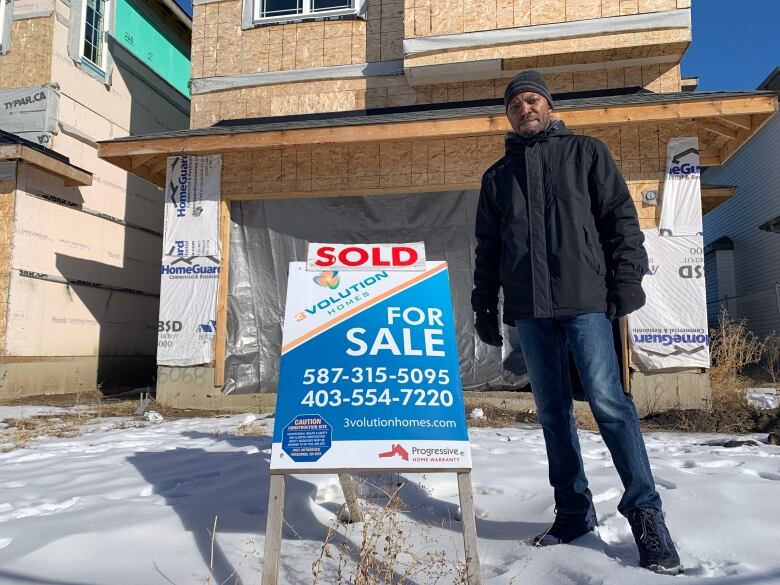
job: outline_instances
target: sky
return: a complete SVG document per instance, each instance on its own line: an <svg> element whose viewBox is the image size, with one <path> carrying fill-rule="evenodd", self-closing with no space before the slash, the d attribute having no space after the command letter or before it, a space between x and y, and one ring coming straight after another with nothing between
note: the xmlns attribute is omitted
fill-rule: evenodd
<svg viewBox="0 0 780 585"><path fill-rule="evenodd" d="M780 0L743 0L738 2L723 0L692 0L693 41L682 61L682 77L699 77L699 91L755 90L776 66L780 66Z"/></svg>
<svg viewBox="0 0 780 585"><path fill-rule="evenodd" d="M177 5L185 11L185 13L191 17L193 13L192 8L192 0L174 0Z"/></svg>

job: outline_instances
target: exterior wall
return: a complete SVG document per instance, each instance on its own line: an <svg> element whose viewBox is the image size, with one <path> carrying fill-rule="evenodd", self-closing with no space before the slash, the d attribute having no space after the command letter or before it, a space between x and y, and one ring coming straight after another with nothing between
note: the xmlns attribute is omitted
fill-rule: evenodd
<svg viewBox="0 0 780 585"><path fill-rule="evenodd" d="M369 109L410 105L455 102L503 97L507 79L451 83L411 87L403 75L356 79L325 80L301 83L282 84L223 91L193 96L191 128L208 127L221 120ZM545 76L551 91L557 93L641 86L655 92L679 92L679 64L660 64L631 67L551 74Z"/></svg>
<svg viewBox="0 0 780 585"><path fill-rule="evenodd" d="M0 357L0 399L9 400L34 395L47 395L73 393L100 388L104 381L103 376L106 372L111 372L113 377L129 384L144 385L148 381L144 374L150 367L149 358L132 356L117 357L95 356L80 357L21 359L4 357Z"/></svg>
<svg viewBox="0 0 780 585"><path fill-rule="evenodd" d="M42 17L16 20L12 21L10 48L9 52L0 56L0 89L42 85L50 80L50 75L52 56L52 39L55 18L53 14L47 17Z"/></svg>
<svg viewBox="0 0 780 585"><path fill-rule="evenodd" d="M18 357L149 355L156 343L156 326L159 283L159 236L124 226L72 205L78 190L64 186L62 180L23 162L18 168L15 201L8 226L11 232L7 306L7 325L9 333L5 339L4 355ZM112 289L131 288L148 294L132 294Z"/></svg>
<svg viewBox="0 0 780 585"><path fill-rule="evenodd" d="M777 154L780 150L780 115L775 114L749 141L722 166L706 170L702 182L737 186L736 195L704 216L704 232L705 246L726 235L734 241L734 263L736 271L736 297L730 305L735 307L732 317L748 319L750 329L759 336L774 331L780 331L780 301L777 288L780 283L780 235L759 230L757 226L780 215L780 168L777 164ZM707 298L712 301L720 297Z"/></svg>
<svg viewBox="0 0 780 585"><path fill-rule="evenodd" d="M192 64L193 78L260 72L280 71L354 63L384 61L402 58L402 39L418 36L488 30L662 11L690 7L690 0L452 0L441 1L421 0L368 0L365 19L342 19L260 26L249 30L240 30L242 0L224 0L194 6Z"/></svg>
<svg viewBox="0 0 780 585"><path fill-rule="evenodd" d="M548 24L663 11L690 7L690 0L443 0L406 0L405 31L407 37L459 33Z"/></svg>
<svg viewBox="0 0 780 585"><path fill-rule="evenodd" d="M457 63L496 58L508 60L503 63L505 69L517 69L529 67L545 67L571 65L624 59L665 55L678 55L682 53L690 40L690 30L682 29L671 29L597 35L580 38L569 38L519 43L508 45L449 51L432 54L414 55L406 57L405 66L417 66L447 63Z"/></svg>
<svg viewBox="0 0 780 585"><path fill-rule="evenodd" d="M654 372L650 373L632 372L631 377L631 395L640 417L672 409L706 409L709 405L711 396L710 392L709 377L697 370L691 371L674 371Z"/></svg>
<svg viewBox="0 0 780 585"><path fill-rule="evenodd" d="M453 0L434 2L427 0L368 0L366 19L342 19L267 25L241 31L242 1L224 0L194 6L192 64L192 79L287 71L405 59L404 67L434 65L500 58L503 70L556 67L557 71L547 76L553 93L639 86L654 92L675 92L680 90L679 60L690 41L690 29L667 29L608 34L423 54L403 55L402 39L423 35L477 31L689 8L689 0ZM281 83L194 94L191 128L205 127L224 119L305 114L501 97L507 79L411 86L404 74ZM637 61L636 66L627 66L626 61Z"/></svg>
<svg viewBox="0 0 780 585"><path fill-rule="evenodd" d="M403 35L403 3L368 0L366 19L337 19L324 21L268 25L241 31L242 0L227 0L194 6L192 41L192 78L261 72L281 71L324 66L392 60L401 58L401 43Z"/></svg>
<svg viewBox="0 0 780 585"><path fill-rule="evenodd" d="M727 310L730 315L736 315L736 288L734 254L734 250L717 250L705 254L705 266L708 324L710 329L718 327L719 318L722 311Z"/></svg>
<svg viewBox="0 0 780 585"><path fill-rule="evenodd" d="M188 85L190 77L190 44L189 33L183 24L175 21L164 13L164 7L139 0L115 0L115 23L114 34L116 41L127 49L149 68L163 78L185 96L189 97Z"/></svg>
<svg viewBox="0 0 780 585"><path fill-rule="evenodd" d="M160 189L97 157L97 142L115 137L188 128L190 107L185 88L172 86L163 79L166 64L133 55L128 38L109 42L113 62L109 83L105 83L75 64L68 51L70 4L51 0L52 16L15 21L9 53L0 57L0 87L25 87L53 83L60 87L58 130L49 146L94 175L92 187L66 187L61 179L29 165L19 165L18 180L11 197L16 201L1 229L8 232L0 242L7 244L0 255L0 301L2 338L0 397L38 393L73 392L74 386L95 387L102 383L140 383L153 377L156 347L163 199ZM186 29L173 21L164 21L151 5L145 5L155 26L165 26L172 44L182 55L188 42ZM0 203L0 217L6 218L6 203Z"/></svg>
<svg viewBox="0 0 780 585"><path fill-rule="evenodd" d="M322 192L381 189L390 187L417 190L438 190L467 185L469 189L479 185L483 171L503 155L503 134L488 136L341 145L304 146L265 150L253 153L230 153L223 155L223 195L230 196L294 193L306 196ZM600 138L607 145L626 179L636 204L642 227L655 227L660 217L660 206L645 205L640 192L645 189L662 189L667 141L672 137L696 135L696 125L690 122L682 121L668 124L630 124L600 128L580 128L576 132Z"/></svg>
<svg viewBox="0 0 780 585"><path fill-rule="evenodd" d="M13 221L16 185L16 173L17 163L13 161L0 161L0 354L4 353L6 343L8 300L8 293L11 259L11 245L13 230Z"/></svg>

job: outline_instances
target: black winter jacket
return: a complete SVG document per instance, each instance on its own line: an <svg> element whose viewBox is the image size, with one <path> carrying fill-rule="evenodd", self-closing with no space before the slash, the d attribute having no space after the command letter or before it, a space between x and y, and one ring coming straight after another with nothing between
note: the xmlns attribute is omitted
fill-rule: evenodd
<svg viewBox="0 0 780 585"><path fill-rule="evenodd" d="M506 155L484 172L476 219L476 255L472 304L475 311L497 307L499 288L504 292L504 322L511 325L518 319L568 316L607 311L607 289L619 282L640 283L648 264L635 208L626 184L605 145L597 139L573 134L563 123L555 121L545 131L527 139L510 132L506 139Z"/></svg>

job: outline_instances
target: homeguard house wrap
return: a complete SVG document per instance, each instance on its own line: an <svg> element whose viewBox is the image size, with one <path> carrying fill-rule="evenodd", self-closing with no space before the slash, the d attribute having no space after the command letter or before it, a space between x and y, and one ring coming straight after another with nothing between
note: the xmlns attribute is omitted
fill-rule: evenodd
<svg viewBox="0 0 780 585"><path fill-rule="evenodd" d="M501 364L511 352L511 334L503 351L475 342L470 306L474 213L482 173L503 154L503 134L509 129L501 99L507 80L520 70L533 67L542 72L555 98L555 115L575 132L595 136L606 142L627 180L649 240L669 237L651 250L658 278L652 291L653 305L631 338L630 388L642 410L673 406L698 407L708 401L706 313L702 281L690 283L680 294L688 310L683 321L665 317L666 288L701 270L700 235L689 230L700 224L701 209L711 209L732 195L732 188L700 184L699 169L725 162L776 110L774 92L684 93L679 63L692 38L689 0L395 0L296 1L202 0L196 3L193 25L191 130L101 142L99 156L169 191L165 202L173 209L180 183L194 196L184 202L184 221L219 202L219 217L179 238L165 237L163 265L183 266L178 294L163 322L160 343L178 343L187 335L190 355L158 353L158 400L181 406L228 407L271 400L276 387L288 262L304 260L307 242L364 243L424 241L428 259L448 261L462 379L465 388L500 387L518 382ZM219 192L193 189L199 180L181 174L181 157L203 166L212 156L220 160ZM313 310L339 310L339 290L326 288ZM220 266L217 281L200 271L207 266ZM184 323L193 313L200 317L185 330ZM669 226L657 230L662 216ZM180 238L187 251L175 248Z"/></svg>
<svg viewBox="0 0 780 585"><path fill-rule="evenodd" d="M169 0L0 0L0 131L0 214L0 400L24 395L72 392L91 388L152 383L155 373L160 253L162 229L162 196L159 187L97 158L97 141L134 134L176 130L188 127L190 103L188 85L191 18Z"/></svg>

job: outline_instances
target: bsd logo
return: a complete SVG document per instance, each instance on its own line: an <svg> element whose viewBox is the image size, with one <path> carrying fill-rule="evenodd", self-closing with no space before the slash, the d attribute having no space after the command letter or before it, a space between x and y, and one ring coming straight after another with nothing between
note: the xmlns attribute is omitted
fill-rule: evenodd
<svg viewBox="0 0 780 585"><path fill-rule="evenodd" d="M689 279L694 278L699 279L703 277L704 275L703 267L700 265L685 265L680 267L679 274L681 278Z"/></svg>
<svg viewBox="0 0 780 585"><path fill-rule="evenodd" d="M178 321L173 321L170 320L166 321L158 321L158 332L180 332L182 329L182 322Z"/></svg>

